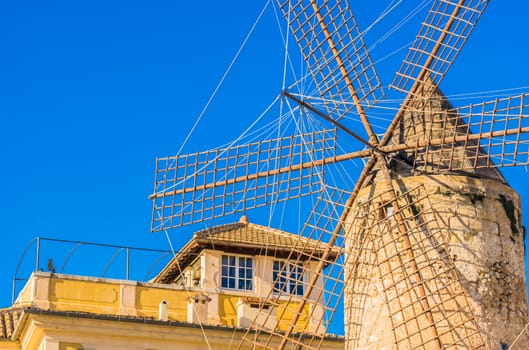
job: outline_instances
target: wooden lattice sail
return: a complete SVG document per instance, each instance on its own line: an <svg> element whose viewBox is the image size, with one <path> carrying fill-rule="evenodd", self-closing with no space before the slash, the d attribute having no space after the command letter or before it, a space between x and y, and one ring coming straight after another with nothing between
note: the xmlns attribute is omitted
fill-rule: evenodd
<svg viewBox="0 0 529 350"><path fill-rule="evenodd" d="M152 231L158 231L215 218L238 212L242 212L276 202L313 194L321 191L322 174L325 157L335 157L335 133L332 129L317 132L261 141L249 144L177 156L158 158L156 164L155 192L150 197L154 202L153 211Z"/></svg>

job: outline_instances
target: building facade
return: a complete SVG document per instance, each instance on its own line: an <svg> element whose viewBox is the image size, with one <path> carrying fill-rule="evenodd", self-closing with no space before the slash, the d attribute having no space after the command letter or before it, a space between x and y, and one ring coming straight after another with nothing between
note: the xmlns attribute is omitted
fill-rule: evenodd
<svg viewBox="0 0 529 350"><path fill-rule="evenodd" d="M308 259L302 262L291 254L294 235L262 226L249 223L244 218L239 222L198 232L154 279L148 282L141 282L39 272L33 274L11 307L0 310L0 349L30 350L117 349L235 349L251 324L280 333L293 323L293 312L299 307L304 290L303 281L311 277L310 271L315 262ZM294 331L323 335L325 328L317 316L321 301L315 296L310 296L304 307L305 317L297 318ZM343 337L325 336L323 344L324 349L343 349ZM268 293L284 292L275 303L265 302ZM305 243L312 251L318 243L307 239ZM258 312L265 307L266 313ZM280 341L279 337L270 344Z"/></svg>

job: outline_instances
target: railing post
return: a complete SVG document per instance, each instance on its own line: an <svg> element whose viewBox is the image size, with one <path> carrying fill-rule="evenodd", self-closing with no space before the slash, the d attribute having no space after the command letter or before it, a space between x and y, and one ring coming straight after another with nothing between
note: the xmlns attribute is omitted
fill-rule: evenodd
<svg viewBox="0 0 529 350"><path fill-rule="evenodd" d="M127 246L126 251L126 274L125 279L128 280L129 280L129 272L130 254L130 250Z"/></svg>
<svg viewBox="0 0 529 350"><path fill-rule="evenodd" d="M36 259L35 272L38 272L39 270L40 251L40 237L37 237L37 242L36 255Z"/></svg>
<svg viewBox="0 0 529 350"><path fill-rule="evenodd" d="M15 300L16 286L16 275L13 279L12 288L12 300L11 305L13 305Z"/></svg>

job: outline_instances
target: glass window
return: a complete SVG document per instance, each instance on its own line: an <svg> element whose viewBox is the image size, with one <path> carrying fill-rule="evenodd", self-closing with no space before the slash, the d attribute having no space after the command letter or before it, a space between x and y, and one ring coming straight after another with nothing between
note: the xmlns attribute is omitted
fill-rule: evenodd
<svg viewBox="0 0 529 350"><path fill-rule="evenodd" d="M221 287L223 288L243 290L253 290L253 262L252 258L239 256L234 256L222 255L221 272Z"/></svg>
<svg viewBox="0 0 529 350"><path fill-rule="evenodd" d="M295 264L289 262L281 261L274 261L273 268L274 294L283 293L297 295L303 295L304 291L303 284L303 268L301 265Z"/></svg>

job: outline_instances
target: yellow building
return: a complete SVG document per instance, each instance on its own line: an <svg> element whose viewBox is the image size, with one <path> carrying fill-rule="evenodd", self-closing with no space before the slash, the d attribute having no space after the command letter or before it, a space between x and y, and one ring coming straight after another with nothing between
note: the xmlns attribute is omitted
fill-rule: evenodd
<svg viewBox="0 0 529 350"><path fill-rule="evenodd" d="M282 231L250 223L243 217L240 222L216 227L198 232L154 279L148 283L39 272L34 272L11 307L0 310L0 349L30 350L103 349L235 349L250 323L255 319L263 329L283 330L292 323L292 309L298 306L304 291L303 281L309 279L317 258L318 242L303 238L303 245L311 255L304 256L302 264L296 263L304 251L293 254L294 240L299 243L299 237ZM318 312L322 302L314 295L310 295L305 307L308 316L297 319L295 331L322 335L324 331ZM324 349L344 349L343 337L326 336L323 343ZM280 289L289 296L280 297L277 303L264 303L265 296ZM259 320L258 310L263 307L269 309L269 316ZM287 271L290 278L278 278ZM340 252L334 251L334 259ZM299 278L299 284L291 277Z"/></svg>

